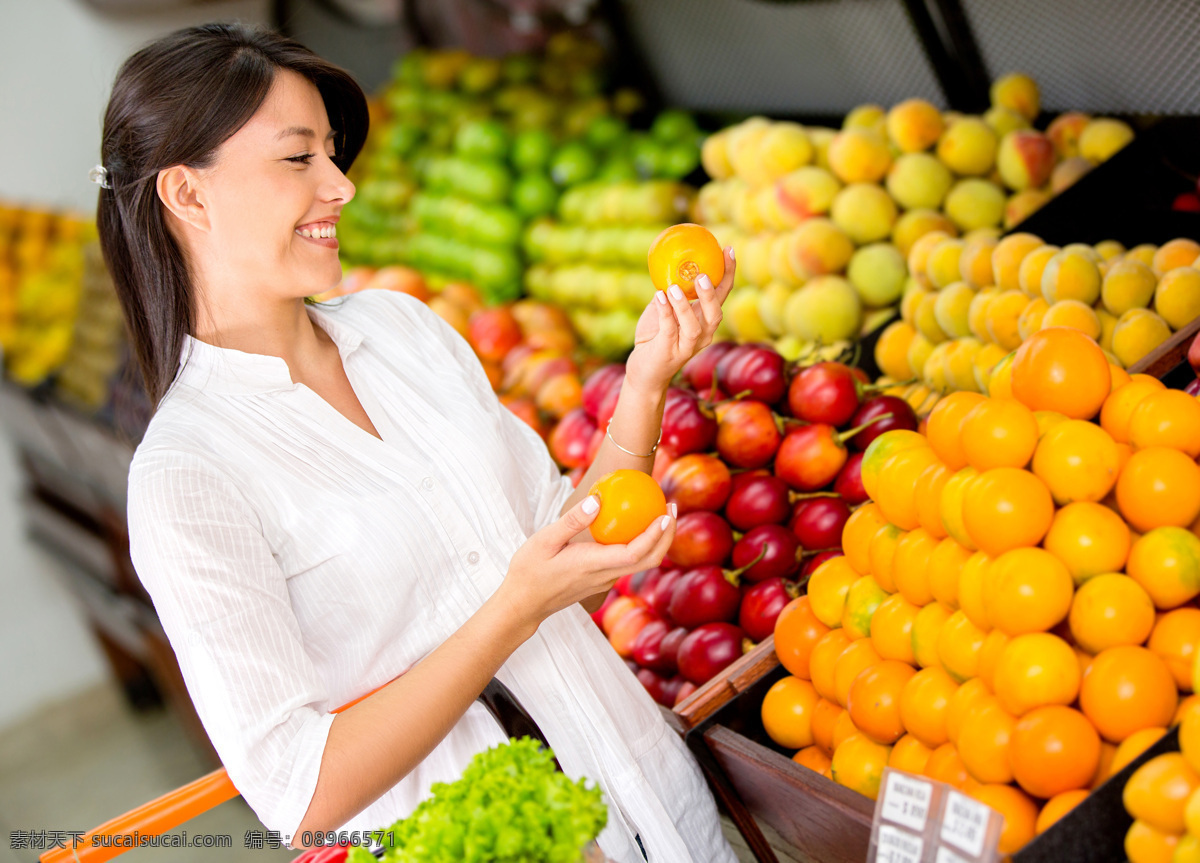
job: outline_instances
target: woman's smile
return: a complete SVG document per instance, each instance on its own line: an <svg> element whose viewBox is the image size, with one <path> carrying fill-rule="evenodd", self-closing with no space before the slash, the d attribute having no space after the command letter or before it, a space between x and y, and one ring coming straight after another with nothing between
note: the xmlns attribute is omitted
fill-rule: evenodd
<svg viewBox="0 0 1200 863"><path fill-rule="evenodd" d="M295 229L295 233L305 239L327 248L338 249L338 242L336 236L336 225L334 221L318 221L305 224Z"/></svg>

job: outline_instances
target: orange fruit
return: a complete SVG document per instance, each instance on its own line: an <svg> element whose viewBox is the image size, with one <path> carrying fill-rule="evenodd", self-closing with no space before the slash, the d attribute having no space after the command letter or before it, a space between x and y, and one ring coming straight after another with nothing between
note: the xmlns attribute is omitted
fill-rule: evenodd
<svg viewBox="0 0 1200 863"><path fill-rule="evenodd" d="M894 557L897 545L905 533L894 525L885 523L870 539L868 548L869 568L865 574L871 574L879 585L886 591L894 593L896 589L893 572Z"/></svg>
<svg viewBox="0 0 1200 863"><path fill-rule="evenodd" d="M856 677L865 670L883 661L869 639L860 639L849 644L837 659L834 670L834 683L836 700L841 705L848 708L849 692Z"/></svg>
<svg viewBox="0 0 1200 863"><path fill-rule="evenodd" d="M892 747L873 742L865 734L856 734L850 736L839 745L833 756L831 768L834 781L873 800L877 799L883 771L887 765Z"/></svg>
<svg viewBox="0 0 1200 863"><path fill-rule="evenodd" d="M913 621L912 636L912 644L913 654L917 664L922 668L941 667L937 649L937 641L942 628L952 613L949 609L937 602L931 602L919 611Z"/></svg>
<svg viewBox="0 0 1200 863"><path fill-rule="evenodd" d="M782 611L776 621L774 636L775 651L781 663L791 674L803 679L810 679L810 659L815 643L831 629L813 615L808 596L801 596L791 601Z"/></svg>
<svg viewBox="0 0 1200 863"><path fill-rule="evenodd" d="M1093 502L1103 500L1116 482L1119 469L1118 447L1109 434L1099 426L1082 420L1067 420L1048 431L1038 444L1033 457L1032 470L1048 487L1056 503L1061 506L1082 501Z"/></svg>
<svg viewBox="0 0 1200 863"><path fill-rule="evenodd" d="M941 497L943 489L953 474L951 470L943 464L935 463L928 466L917 479L913 493L920 527L937 540L946 536L946 531L941 519Z"/></svg>
<svg viewBox="0 0 1200 863"><path fill-rule="evenodd" d="M1005 784L987 784L968 791L970 796L1002 814L1004 819L997 849L1004 855L1013 855L1036 836L1037 805L1021 790Z"/></svg>
<svg viewBox="0 0 1200 863"><path fill-rule="evenodd" d="M1047 434L1052 429L1061 423L1070 421L1068 417L1055 411L1037 411L1033 413L1038 424L1039 434L1039 440Z"/></svg>
<svg viewBox="0 0 1200 863"><path fill-rule="evenodd" d="M962 610L953 613L941 628L938 638L938 656L944 669L958 682L962 682L977 675L980 654L987 632L975 626L967 617Z"/></svg>
<svg viewBox="0 0 1200 863"><path fill-rule="evenodd" d="M911 530L919 526L913 489L917 479L927 467L938 462L937 456L928 447L903 450L893 455L882 465L876 484L875 502L879 505L887 519L901 529Z"/></svg>
<svg viewBox="0 0 1200 863"><path fill-rule="evenodd" d="M1150 393L1138 402L1131 415L1129 429L1129 441L1136 450L1154 446L1163 446L1180 450L1193 459L1200 455L1200 400L1180 390L1163 389Z"/></svg>
<svg viewBox="0 0 1200 863"><path fill-rule="evenodd" d="M962 430L963 423L967 415L977 406L985 401L985 397L977 393L961 391L951 393L939 400L929 415L926 433L930 446L939 458L951 472L956 472L967 465L967 458L963 450L964 440Z"/></svg>
<svg viewBox="0 0 1200 863"><path fill-rule="evenodd" d="M1080 707L1104 738L1118 744L1139 729L1169 725L1177 707L1178 698L1174 680L1165 662L1147 648L1136 646L1120 646L1107 649L1097 655L1083 677L1079 699Z"/></svg>
<svg viewBox="0 0 1200 863"><path fill-rule="evenodd" d="M640 470L620 469L605 475L592 486L588 493L600 499L600 508L588 529L596 542L606 544L626 544L642 534L654 521L667 513L666 499L658 483L648 474Z"/></svg>
<svg viewBox="0 0 1200 863"><path fill-rule="evenodd" d="M956 745L970 775L981 783L1009 783L1014 779L1009 755L1016 718L1004 711L995 696L985 696L976 701L968 710L958 734Z"/></svg>
<svg viewBox="0 0 1200 863"><path fill-rule="evenodd" d="M964 565L973 554L952 538L947 537L940 541L930 556L928 564L928 577L929 589L934 599L952 609L958 609L958 596L959 582Z"/></svg>
<svg viewBox="0 0 1200 863"><path fill-rule="evenodd" d="M1200 708L1200 694L1195 693L1182 696L1179 702L1175 716L1172 724L1181 724L1186 716L1187 716L1195 709ZM1183 743L1181 734L1181 749L1186 752L1186 748Z"/></svg>
<svg viewBox="0 0 1200 863"><path fill-rule="evenodd" d="M893 746L889 757L888 766L894 769L917 775L922 775L925 769L933 750L924 744L911 734L905 734Z"/></svg>
<svg viewBox="0 0 1200 863"><path fill-rule="evenodd" d="M1192 266L1200 255L1200 244L1190 238L1176 238L1165 243L1154 253L1152 267L1160 277L1169 271L1181 267Z"/></svg>
<svg viewBox="0 0 1200 863"><path fill-rule="evenodd" d="M851 643L850 638L838 627L829 631L816 642L810 656L810 669L811 681L819 694L826 699L836 702L835 670L839 656Z"/></svg>
<svg viewBox="0 0 1200 863"><path fill-rule="evenodd" d="M1190 526L1200 512L1200 467L1184 453L1165 447L1149 447L1133 453L1121 472L1116 485L1116 498L1121 514L1134 529L1144 533L1154 528L1166 525L1184 527Z"/></svg>
<svg viewBox="0 0 1200 863"><path fill-rule="evenodd" d="M915 658L912 646L912 635L913 625L920 608L909 602L900 594L894 594L883 601L877 608L871 621L871 641L876 650L883 659L915 664Z"/></svg>
<svg viewBox="0 0 1200 863"><path fill-rule="evenodd" d="M1051 827L1065 816L1087 797L1089 792L1085 789L1077 789L1063 792L1046 801L1039 814L1035 826L1036 835L1040 835Z"/></svg>
<svg viewBox="0 0 1200 863"><path fill-rule="evenodd" d="M988 395L994 399L1010 399L1014 398L1012 390L1012 374L1013 364L1017 352L1013 350L995 364L987 381L987 387Z"/></svg>
<svg viewBox="0 0 1200 863"><path fill-rule="evenodd" d="M933 598L930 590L928 568L930 558L939 543L928 532L918 527L905 535L897 544L892 573L896 589L913 605L923 606L929 603Z"/></svg>
<svg viewBox="0 0 1200 863"><path fill-rule="evenodd" d="M851 736L859 734L859 730L854 724L847 710L843 709L838 715L834 725L832 741L835 752L844 740Z"/></svg>
<svg viewBox="0 0 1200 863"><path fill-rule="evenodd" d="M1077 644L1092 655L1114 646L1143 644L1155 626L1155 608L1150 596L1134 579L1118 573L1108 573L1095 576L1086 582L1076 591L1068 618L1071 633Z"/></svg>
<svg viewBox="0 0 1200 863"><path fill-rule="evenodd" d="M1118 745L1109 767L1109 775L1115 775L1153 746L1166 733L1167 729L1163 727L1151 727L1141 729L1133 733Z"/></svg>
<svg viewBox="0 0 1200 863"><path fill-rule="evenodd" d="M1181 834L1185 828L1184 810L1189 798L1200 786L1200 778L1179 752L1170 752L1155 757L1137 769L1126 783L1123 793L1123 801L1126 809L1133 817L1165 833Z"/></svg>
<svg viewBox="0 0 1200 863"><path fill-rule="evenodd" d="M832 778L831 759L819 746L813 745L797 751L791 758L794 762L823 775L827 778Z"/></svg>
<svg viewBox="0 0 1200 863"><path fill-rule="evenodd" d="M1005 648L1011 639L1008 635L999 630L990 630L985 638L979 654L977 677L982 680L991 691L995 692L995 674L1001 656Z"/></svg>
<svg viewBox="0 0 1200 863"><path fill-rule="evenodd" d="M1125 853L1129 863L1173 863L1175 849L1180 840L1179 835L1164 833L1139 820L1135 820L1126 835L1124 846Z"/></svg>
<svg viewBox="0 0 1200 863"><path fill-rule="evenodd" d="M1112 378L1111 391L1114 391L1127 383L1131 382L1131 375L1121 367L1110 362L1110 371Z"/></svg>
<svg viewBox="0 0 1200 863"><path fill-rule="evenodd" d="M1074 592L1074 584L1066 568L1055 556L1040 548L1016 548L1001 555L992 562L988 573L994 588L990 596L985 585L985 601L989 603L986 612L993 626L1013 636L1031 632L1045 632L1067 617Z"/></svg>
<svg viewBox="0 0 1200 863"><path fill-rule="evenodd" d="M930 748L935 748L947 742L946 720L951 700L959 686L943 668L931 667L920 670L908 680L901 694L900 713L903 725L912 736Z"/></svg>
<svg viewBox="0 0 1200 863"><path fill-rule="evenodd" d="M1097 774L1093 778L1089 787L1092 791L1097 788L1112 775L1110 768L1116 753L1117 747L1113 744L1102 740L1100 763L1097 770Z"/></svg>
<svg viewBox="0 0 1200 863"><path fill-rule="evenodd" d="M967 714L979 700L993 697L982 680L974 678L959 686L952 697L946 711L946 731L948 739L951 743L956 743Z"/></svg>
<svg viewBox="0 0 1200 863"><path fill-rule="evenodd" d="M877 437L865 450L861 466L861 478L865 490L874 499L878 491L877 484L882 465L895 454L910 449L928 448L929 444L926 438L918 432L904 429L894 429L885 432Z"/></svg>
<svg viewBox="0 0 1200 863"><path fill-rule="evenodd" d="M997 662L994 678L994 691L1002 707L1014 716L1021 716L1042 706L1071 704L1078 695L1081 683L1081 674L1078 660L1070 645L1056 635L1038 632L1014 636L1004 647Z"/></svg>
<svg viewBox="0 0 1200 863"><path fill-rule="evenodd" d="M934 749L926 763L924 775L936 781L944 782L953 787L961 790L973 785L974 783L953 743L946 743Z"/></svg>
<svg viewBox="0 0 1200 863"><path fill-rule="evenodd" d="M862 576L852 584L847 596L841 626L852 640L868 638L871 633L871 621L876 609L888 595L871 576Z"/></svg>
<svg viewBox="0 0 1200 863"><path fill-rule="evenodd" d="M1038 423L1032 411L1017 401L996 398L983 400L968 412L962 422L962 441L963 451L969 464L981 472L998 467L1023 468L1033 455L1038 441Z"/></svg>
<svg viewBox="0 0 1200 863"><path fill-rule="evenodd" d="M947 482L943 488L941 500L941 513L943 526L947 534L967 548L973 551L977 548L964 525L963 506L966 491L980 475L974 467L967 467L954 474Z"/></svg>
<svg viewBox="0 0 1200 863"><path fill-rule="evenodd" d="M1128 526L1118 514L1102 504L1091 502L1070 503L1056 512L1042 545L1066 566L1076 584L1081 584L1096 575L1121 571L1124 567L1131 547L1131 536Z"/></svg>
<svg viewBox="0 0 1200 863"><path fill-rule="evenodd" d="M1200 656L1200 608L1187 607L1173 610L1162 615L1154 626L1146 646L1166 663L1180 691L1190 691L1192 687L1192 671Z"/></svg>
<svg viewBox="0 0 1200 863"><path fill-rule="evenodd" d="M869 546L871 540L877 531L888 523L878 505L868 502L855 510L850 516L843 529L842 544L846 559L857 572L864 575L870 573Z"/></svg>
<svg viewBox="0 0 1200 863"><path fill-rule="evenodd" d="M1180 749L1186 761L1196 772L1200 774L1200 696L1193 696L1189 699L1192 703L1178 718L1179 730L1178 735ZM1200 836L1200 829L1196 832Z"/></svg>
<svg viewBox="0 0 1200 863"><path fill-rule="evenodd" d="M824 561L814 572L808 582L807 589L811 610L820 622L832 628L840 627L846 606L846 599L852 585L861 577L844 555Z"/></svg>
<svg viewBox="0 0 1200 863"><path fill-rule="evenodd" d="M770 738L781 746L792 749L798 749L813 745L812 718L819 697L811 682L789 675L776 682L765 695L762 706L762 718L764 729Z"/></svg>
<svg viewBox="0 0 1200 863"><path fill-rule="evenodd" d="M1049 491L1044 483L1032 473L1013 467L998 467L980 474L967 488L963 498L963 522L975 546L995 556L1013 549L1037 545L1049 529L1054 513L1054 505Z"/></svg>
<svg viewBox="0 0 1200 863"><path fill-rule="evenodd" d="M958 589L958 598L959 606L973 623L980 628L987 628L990 624L984 602L983 587L994 558L981 551L973 554L964 564L960 574Z"/></svg>
<svg viewBox="0 0 1200 863"><path fill-rule="evenodd" d="M901 694L905 685L916 673L915 669L906 663L894 660L884 660L865 669L855 677L848 692L847 709L856 727L875 742L889 745L895 743L905 732L900 713Z"/></svg>
<svg viewBox="0 0 1200 863"><path fill-rule="evenodd" d="M1150 394L1166 389L1158 379L1143 375L1132 377L1129 383L1115 389L1105 401L1101 411L1100 424L1118 443L1129 443L1129 432L1132 415L1141 400Z"/></svg>
<svg viewBox="0 0 1200 863"><path fill-rule="evenodd" d="M1094 727L1082 713L1067 706L1052 705L1038 708L1021 717L1015 725L1011 746L1011 756L1014 778L1021 788L1034 797L1047 799L1067 791L1087 788L1095 773L1100 760L1101 740Z"/></svg>
<svg viewBox="0 0 1200 863"><path fill-rule="evenodd" d="M715 287L724 276L725 269L724 254L715 237L703 226L689 223L683 223L667 228L653 241L648 252L648 269L656 291L666 291L671 285L678 285L689 299L696 299L696 278L702 274L707 275Z"/></svg>
<svg viewBox="0 0 1200 863"><path fill-rule="evenodd" d="M1200 536L1178 527L1160 527L1146 533L1133 543L1125 571L1147 591L1157 608L1165 610L1180 606L1200 593Z"/></svg>
<svg viewBox="0 0 1200 863"><path fill-rule="evenodd" d="M835 748L833 744L835 727L840 716L847 711L834 701L822 697L814 708L811 725L815 745L821 748L830 758Z"/></svg>
<svg viewBox="0 0 1200 863"><path fill-rule="evenodd" d="M1111 390L1111 376L1107 358L1095 341L1077 330L1063 327L1051 327L1035 333L1018 348L1013 363L1012 384L1014 397L1032 410L1055 410L1073 419L1090 419L1098 413Z"/></svg>

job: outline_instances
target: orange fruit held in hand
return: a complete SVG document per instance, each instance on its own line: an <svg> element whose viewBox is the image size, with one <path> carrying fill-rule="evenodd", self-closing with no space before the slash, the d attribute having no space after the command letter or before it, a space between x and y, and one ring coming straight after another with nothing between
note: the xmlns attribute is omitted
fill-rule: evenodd
<svg viewBox="0 0 1200 863"><path fill-rule="evenodd" d="M1088 579L1076 592L1069 615L1070 631L1077 644L1084 650L1094 655L1111 647L1143 644L1155 628L1155 606L1150 596L1138 582L1124 574L1106 573ZM1200 639L1200 623L1196 630L1196 638ZM1194 610L1196 616L1200 618L1200 610Z"/></svg>
<svg viewBox="0 0 1200 863"><path fill-rule="evenodd" d="M1170 752L1155 757L1137 769L1126 783L1123 793L1123 801L1126 808L1133 817L1165 833L1179 834L1185 830L1184 810L1189 798L1200 786L1200 778L1189 766L1180 752Z"/></svg>
<svg viewBox="0 0 1200 863"><path fill-rule="evenodd" d="M877 799L883 771L887 765L891 752L891 747L873 742L863 733L851 735L838 746L832 759L831 769L834 781L873 800Z"/></svg>
<svg viewBox="0 0 1200 863"><path fill-rule="evenodd" d="M910 734L931 749L940 746L950 740L945 726L950 703L959 686L943 668L931 667L919 671L908 680L901 694L900 705L901 721Z"/></svg>
<svg viewBox="0 0 1200 863"><path fill-rule="evenodd" d="M1100 416L1100 425L1119 443L1128 443L1132 414L1141 401L1150 394L1165 389L1164 385L1158 379L1144 375L1138 375L1131 378L1130 382L1114 390L1103 404Z"/></svg>
<svg viewBox="0 0 1200 863"><path fill-rule="evenodd" d="M1169 726L1179 701L1174 679L1165 662L1150 650L1139 646L1119 646L1103 651L1097 655L1083 676L1079 699L1080 707L1104 738L1118 744L1137 731L1144 728Z"/></svg>
<svg viewBox="0 0 1200 863"><path fill-rule="evenodd" d="M1038 444L1039 430L1037 419L1029 408L1017 401L996 398L981 401L964 416L961 426L963 452L969 464L981 472L1000 467L1021 468L1028 464Z"/></svg>
<svg viewBox="0 0 1200 863"><path fill-rule="evenodd" d="M1080 420L1067 420L1050 429L1039 442L1033 458L1032 471L1045 482L1057 504L1061 506L1076 502L1096 502L1105 498L1116 482L1120 463L1117 444L1105 430L1093 423Z"/></svg>
<svg viewBox="0 0 1200 863"><path fill-rule="evenodd" d="M901 720L900 711L901 694L905 685L916 673L915 669L906 663L894 660L884 660L857 674L850 687L847 700L847 709L855 725L874 742L891 745L904 735L905 728Z"/></svg>
<svg viewBox="0 0 1200 863"><path fill-rule="evenodd" d="M648 254L648 264L650 275L656 290L666 291L671 285L678 285L689 300L696 298L696 278L702 274L707 275L715 287L724 276L725 268L724 253L714 236L703 226L690 223L683 223L665 229L651 244Z"/></svg>
<svg viewBox="0 0 1200 863"><path fill-rule="evenodd" d="M810 668L810 658L816 643L831 629L813 615L808 596L801 596L791 601L783 610L777 619L774 634L775 651L782 665L792 674L802 679L811 679Z"/></svg>
<svg viewBox="0 0 1200 863"><path fill-rule="evenodd" d="M1101 740L1095 729L1082 713L1067 706L1053 705L1038 708L1021 717L1014 729L1010 752L1015 781L1027 792L1035 797L1046 799L1067 791L1087 788L1096 771L1101 751Z"/></svg>
<svg viewBox="0 0 1200 863"><path fill-rule="evenodd" d="M1056 512L1049 530L1043 540L1043 547L1063 562L1077 584L1081 584L1094 576L1122 571L1127 561L1131 546L1131 535L1128 526L1118 514L1106 506L1092 502L1071 503Z"/></svg>
<svg viewBox="0 0 1200 863"><path fill-rule="evenodd" d="M956 472L967 465L967 458L963 448L962 428L965 417L978 405L985 401L985 397L977 393L961 391L951 393L938 401L928 418L927 435L931 448L951 472Z"/></svg>
<svg viewBox="0 0 1200 863"><path fill-rule="evenodd" d="M609 473L594 484L588 493L600 499L600 508L589 528L591 534L596 542L604 544L626 544L641 534L656 520L667 513L665 496L657 482L649 474L636 470L623 469Z"/></svg>
<svg viewBox="0 0 1200 863"><path fill-rule="evenodd" d="M1166 663L1180 691L1190 691L1192 687L1192 670L1200 655L1200 609L1191 607L1179 608L1162 615L1154 626L1146 646Z"/></svg>
<svg viewBox="0 0 1200 863"><path fill-rule="evenodd" d="M1098 413L1111 390L1111 375L1107 358L1096 342L1078 330L1062 327L1053 327L1036 332L1020 346L1013 361L1012 384L1013 396L1032 410L1055 410L1073 419L1090 419Z"/></svg>
<svg viewBox="0 0 1200 863"><path fill-rule="evenodd" d="M1038 545L1048 530L1054 517L1054 504L1050 493L1043 481L1030 472L1012 467L998 467L980 474L968 487L963 497L963 522L976 547L994 556L1019 548Z"/></svg>
<svg viewBox="0 0 1200 863"><path fill-rule="evenodd" d="M1037 836L1042 834L1060 820L1083 801L1090 792L1086 789L1077 789L1059 794L1047 800L1038 816L1035 827Z"/></svg>
<svg viewBox="0 0 1200 863"><path fill-rule="evenodd" d="M1082 684L1079 663L1073 650L1064 640L1050 633L1027 633L1010 639L1001 652L997 662L993 680L995 694L1006 711L1016 716L1021 716L1041 707L1052 705L1067 705L1073 703Z"/></svg>
<svg viewBox="0 0 1200 863"><path fill-rule="evenodd" d="M1200 513L1200 467L1184 453L1165 447L1149 447L1133 453L1121 471L1116 487L1116 500L1121 513L1134 529L1144 533L1154 528L1166 525L1188 527Z"/></svg>
<svg viewBox="0 0 1200 863"><path fill-rule="evenodd" d="M798 749L813 745L812 718L819 697L811 682L789 675L776 682L765 695L762 706L762 718L764 729L772 740L788 749Z"/></svg>
<svg viewBox="0 0 1200 863"><path fill-rule="evenodd" d="M1013 855L1027 844L1036 834L1037 805L1030 797L1019 789L1006 784L987 784L967 792L970 796L1004 815L1004 825L999 839L998 848L1002 855Z"/></svg>

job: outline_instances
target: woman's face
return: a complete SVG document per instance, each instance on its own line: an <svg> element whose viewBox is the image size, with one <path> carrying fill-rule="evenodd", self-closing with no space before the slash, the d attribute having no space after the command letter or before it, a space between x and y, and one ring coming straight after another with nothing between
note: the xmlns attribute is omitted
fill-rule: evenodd
<svg viewBox="0 0 1200 863"><path fill-rule="evenodd" d="M342 278L335 227L343 206L355 195L355 188L333 161L334 141L323 101L315 85L295 72L280 70L266 98L252 118L220 147L213 164L201 174L210 228L204 241L202 270L223 285L235 285L271 299L295 299L320 293L335 285Z"/></svg>

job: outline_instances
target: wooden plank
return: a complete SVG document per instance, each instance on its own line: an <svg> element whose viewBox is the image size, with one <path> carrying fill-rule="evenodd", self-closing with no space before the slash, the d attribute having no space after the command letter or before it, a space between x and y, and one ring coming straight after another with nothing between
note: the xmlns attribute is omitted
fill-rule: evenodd
<svg viewBox="0 0 1200 863"><path fill-rule="evenodd" d="M761 642L715 677L700 687L681 703L675 706L674 711L686 729L694 728L731 700L738 694L778 664L771 636Z"/></svg>
<svg viewBox="0 0 1200 863"><path fill-rule="evenodd" d="M1128 369L1129 374L1143 373L1161 379L1186 360L1189 348L1197 333L1200 333L1200 316L1176 332L1168 339Z"/></svg>
<svg viewBox="0 0 1200 863"><path fill-rule="evenodd" d="M719 725L714 725L704 736L710 750L748 810L775 830L784 841L794 846L801 856L834 863L859 863L867 857L874 807L873 801L836 784L813 771L801 767L782 755Z"/></svg>

